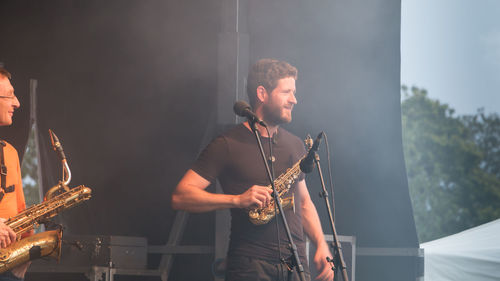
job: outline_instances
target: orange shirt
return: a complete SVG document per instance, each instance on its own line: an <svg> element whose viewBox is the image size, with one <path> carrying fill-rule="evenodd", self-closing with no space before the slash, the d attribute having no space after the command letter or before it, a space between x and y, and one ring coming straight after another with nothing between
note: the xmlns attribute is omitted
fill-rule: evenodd
<svg viewBox="0 0 500 281"><path fill-rule="evenodd" d="M6 146L3 147L5 160L5 164L7 168L6 187L13 185L15 185L15 189L13 192L5 193L3 198L0 202L0 218L4 218L7 219L17 214L25 209L25 200L22 185L22 181L20 168L19 159L17 151L13 146L6 142Z"/></svg>

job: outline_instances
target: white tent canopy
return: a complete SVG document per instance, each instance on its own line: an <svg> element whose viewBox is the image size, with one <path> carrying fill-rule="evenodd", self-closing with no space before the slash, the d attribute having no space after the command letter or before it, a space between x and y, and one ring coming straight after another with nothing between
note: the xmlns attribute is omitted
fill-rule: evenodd
<svg viewBox="0 0 500 281"><path fill-rule="evenodd" d="M459 233L436 240L421 244L425 254L425 281L500 281L500 219L496 220Z"/></svg>

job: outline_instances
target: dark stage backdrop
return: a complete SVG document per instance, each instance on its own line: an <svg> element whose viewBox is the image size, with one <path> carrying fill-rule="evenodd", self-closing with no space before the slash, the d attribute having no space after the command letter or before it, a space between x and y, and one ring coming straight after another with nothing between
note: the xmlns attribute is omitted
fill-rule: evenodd
<svg viewBox="0 0 500 281"><path fill-rule="evenodd" d="M146 236L151 244L166 243L174 215L170 207L171 193L177 182L196 157L206 131L215 126L217 110L217 49L222 1L18 1L0 1L0 59L14 75L13 82L23 107L15 115L15 126L1 130L2 136L22 150L26 142L28 118L28 78L38 78L38 119L42 136L44 183L47 188L58 182L61 169L55 154L50 150L47 129L52 128L62 141L73 173L72 187L83 183L93 189L93 197L85 206L73 209L60 216L69 233ZM285 126L300 137L326 131L332 150L336 209L336 224L339 234L356 236L360 248L417 248L418 244L409 196L402 151L400 101L400 1L390 0L360 1L276 1L248 0L246 15L250 46L250 62L265 56L287 60L298 67L297 95L299 102L295 109L293 123ZM414 262L399 258L374 258L359 256L356 280L414 280ZM176 260L171 276L179 280L211 280L210 266L211 256L184 256ZM184 244L214 245L214 214L191 215L184 237ZM314 173L308 177L308 185L323 222L323 228L329 233L325 210L317 195L321 187ZM150 267L157 267L157 258L151 257ZM326 169L326 155L321 152L322 163Z"/></svg>

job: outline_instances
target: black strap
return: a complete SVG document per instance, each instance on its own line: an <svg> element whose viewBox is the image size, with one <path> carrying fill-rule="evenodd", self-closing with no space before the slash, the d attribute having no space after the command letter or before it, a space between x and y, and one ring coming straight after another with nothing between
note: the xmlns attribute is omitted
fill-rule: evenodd
<svg viewBox="0 0 500 281"><path fill-rule="evenodd" d="M29 259L31 260L36 259L42 257L42 250L40 246L34 246L29 249Z"/></svg>
<svg viewBox="0 0 500 281"><path fill-rule="evenodd" d="M0 196L0 201L3 199L4 193L8 193L16 191L15 190L15 185L11 185L8 187L6 187L7 167L5 164L4 148L6 145L5 141L1 140L0 141L0 186L3 191L1 195Z"/></svg>
<svg viewBox="0 0 500 281"><path fill-rule="evenodd" d="M5 190L6 186L7 167L5 165L4 148L6 145L6 143L2 140L0 140L0 168L1 188Z"/></svg>
<svg viewBox="0 0 500 281"><path fill-rule="evenodd" d="M11 185L9 186L4 189L5 193L10 193L15 191L15 185Z"/></svg>

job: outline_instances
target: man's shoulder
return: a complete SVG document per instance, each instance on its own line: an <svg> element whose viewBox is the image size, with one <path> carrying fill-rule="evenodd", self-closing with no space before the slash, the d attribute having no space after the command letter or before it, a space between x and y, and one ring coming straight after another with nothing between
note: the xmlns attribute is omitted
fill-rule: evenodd
<svg viewBox="0 0 500 281"><path fill-rule="evenodd" d="M221 132L216 135L216 137L211 140L206 147L205 150L227 150L228 145L244 138L245 134L246 127L241 124L230 124L221 129Z"/></svg>
<svg viewBox="0 0 500 281"><path fill-rule="evenodd" d="M224 129L223 127L223 131L220 135L220 136L231 137L239 136L244 134L246 130L249 130L242 124L244 123L240 123L238 124L233 124L227 125Z"/></svg>
<svg viewBox="0 0 500 281"><path fill-rule="evenodd" d="M253 137L253 133L252 133L241 123L239 124L233 124L229 125L224 128L223 129L214 140L215 141L219 141L219 143L222 139L225 143L229 142L229 143L234 141L238 142L245 141L252 138Z"/></svg>
<svg viewBox="0 0 500 281"><path fill-rule="evenodd" d="M7 151L17 154L17 151L14 146L11 145L11 144L4 140L0 140L0 146L5 150L3 151Z"/></svg>
<svg viewBox="0 0 500 281"><path fill-rule="evenodd" d="M9 143L3 140L1 140L0 145L0 149L2 149L4 161L7 165L11 165L18 166L20 163L19 156L17 151L14 146L13 146Z"/></svg>

